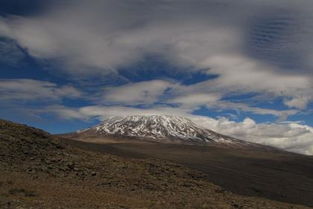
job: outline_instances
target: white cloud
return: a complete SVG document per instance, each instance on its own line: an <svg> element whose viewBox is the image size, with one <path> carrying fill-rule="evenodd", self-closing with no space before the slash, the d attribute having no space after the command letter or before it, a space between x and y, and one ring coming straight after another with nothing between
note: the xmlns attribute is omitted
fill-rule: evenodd
<svg viewBox="0 0 313 209"><path fill-rule="evenodd" d="M184 108L189 108L195 110L200 107L206 107L210 109L215 109L219 111L224 110L234 110L240 112L246 112L258 114L263 115L272 115L276 116L281 120L286 120L288 116L295 114L299 111L293 109L289 110L278 110L267 108L263 108L255 106L250 106L247 104L239 102L233 102L223 99L223 96L230 94L234 91L234 92L238 92L238 86L234 86L231 83L228 89L227 86L230 83L222 83L219 79L211 81L207 81L193 85L186 86L182 85L175 85L171 90L172 98L164 101L171 104L179 104ZM248 92L253 88L247 88L246 92ZM267 97L263 97L266 99L271 100ZM253 85L253 82L249 84L249 85ZM253 97L251 100L253 101ZM281 94L281 92L278 93Z"/></svg>
<svg viewBox="0 0 313 209"><path fill-rule="evenodd" d="M224 134L239 138L240 139L271 146L280 148L288 151L300 153L308 155L313 155L313 128L309 126L300 124L295 122L281 123L263 123L257 124L253 119L247 118L240 122L232 121L226 118L215 119L206 117L194 116L191 118L197 123L203 126Z"/></svg>
<svg viewBox="0 0 313 209"><path fill-rule="evenodd" d="M256 107L252 107L243 103L239 103L223 101L221 101L214 104L210 106L209 104L207 107L213 107L217 109L225 110L230 109L245 112L253 113L261 115L272 115L277 116L279 120L285 120L289 117L288 116L296 114L299 111L295 110L277 110L265 108Z"/></svg>
<svg viewBox="0 0 313 209"><path fill-rule="evenodd" d="M82 108L72 108L60 105L51 105L39 110L33 110L34 114L48 113L53 113L61 118L68 119L74 119L87 120L95 118L101 121L102 120L110 116L116 116L139 115L152 115L156 114L161 115L176 115L185 116L190 115L192 110L190 109L175 108L164 106L159 106L157 107L144 109L140 108L120 106L102 106L98 105L81 107Z"/></svg>
<svg viewBox="0 0 313 209"><path fill-rule="evenodd" d="M33 17L12 17L0 19L0 34L14 39L32 55L38 58L61 60L65 62L64 70L75 75L87 75L101 73L105 74L115 72L118 68L128 66L142 59L147 54L152 53L161 54L170 62L179 66L191 66L196 70L205 68L211 70L207 72L219 75L215 82L206 82L202 84L202 89L209 89L226 93L236 91L244 93L251 92L271 93L273 97L286 96L285 103L288 107L304 109L312 99L311 93L312 85L312 73L304 68L292 72L265 60L254 58L245 50L251 42L248 38L252 23L268 19L287 19L286 24L296 23L298 25L289 25L288 32L277 44L276 48L258 48L268 57L277 50L293 51L303 58L304 65L311 66L308 56L313 53L313 47L308 47L312 42L311 38L313 33L309 28L313 19L310 10L312 3L305 1L263 1L250 1L206 0L194 2L182 0L167 1L159 0L152 2L126 0L121 2L110 0L95 0L91 2L86 0L70 1L66 4L52 6L46 13ZM207 94L201 91L195 94Z"/></svg>
<svg viewBox="0 0 313 209"><path fill-rule="evenodd" d="M81 92L73 87L71 86L59 86L53 83L49 82L29 79L0 79L0 89L1 101L24 101L28 102L29 101L35 101L39 99L48 100L58 100L64 98L76 98L81 96Z"/></svg>
<svg viewBox="0 0 313 209"><path fill-rule="evenodd" d="M193 111L201 107L206 107L220 111L223 110L235 110L241 112L247 112L264 115L273 115L278 117L279 119L284 120L290 115L297 113L297 110L275 110L250 106L243 103L236 103L222 100L222 95L216 92L202 92L197 87L193 88L193 85L185 86L177 83L159 80L149 81L132 83L116 87L105 88L103 91L104 95L101 99L100 103L107 105L120 105L118 106L127 105L127 106L140 104L149 105L159 102L166 104L178 104L177 110L178 109Z"/></svg>
<svg viewBox="0 0 313 209"><path fill-rule="evenodd" d="M172 103L176 103L180 104L184 106L199 107L197 106L205 105L216 104L221 98L221 96L220 95L211 93L211 94L198 93L194 93L194 94L181 95L179 96L169 100L168 102Z"/></svg>
<svg viewBox="0 0 313 209"><path fill-rule="evenodd" d="M288 107L292 107L300 109L305 109L310 102L311 100L312 102L313 97L311 93L309 93L306 95L300 96L302 95L296 96L294 97L289 100L285 100L284 102Z"/></svg>
<svg viewBox="0 0 313 209"><path fill-rule="evenodd" d="M170 82L159 80L152 80L154 81L149 81L133 83L117 87L105 88L104 91L103 103L114 103L131 105L140 104L152 104L160 100L160 98L164 93L167 89L171 88L174 84Z"/></svg>
<svg viewBox="0 0 313 209"><path fill-rule="evenodd" d="M297 98L298 105L294 102L285 102L290 106L304 108L312 98L310 90L313 86L312 78L305 75L291 74L283 74L278 71L273 70L273 67L255 60L236 55L229 55L218 56L212 57L205 61L203 64L211 67L209 71L221 75L213 82L207 82L206 85L210 87L223 90L226 89L230 92L257 92L270 94L276 96L292 97L292 99ZM301 98L301 104L298 103Z"/></svg>
<svg viewBox="0 0 313 209"><path fill-rule="evenodd" d="M210 66L211 68L208 72L217 73L221 76L217 80L213 85L220 85L225 88L227 84L229 87L242 88L246 91L251 91L248 89L252 89L258 91L269 91L278 94L279 92L288 94L290 90L303 88L304 89L311 87L311 79L304 75L289 74L282 74L275 71L270 71L274 68L268 64L261 63L256 60L251 59L233 54L231 55L215 56L210 58L203 63L201 63L205 66Z"/></svg>
<svg viewBox="0 0 313 209"><path fill-rule="evenodd" d="M108 69L136 62L146 53L160 53L170 57L171 61L175 61L198 66L202 62L213 55L224 53L239 53L243 55L246 29L250 19L269 15L268 8L272 7L277 10L286 7L292 13L300 7L289 1L280 1L272 3L261 1L248 2L248 1L233 2L226 0L219 1L213 0L199 1L195 3L188 1L168 1L158 0L153 2L133 1L126 0L121 2L110 0L95 0L91 2L86 0L77 0L67 4L57 5L47 12L40 16L24 18L19 17L0 19L0 33L16 39L21 45L26 47L32 55L42 58L61 58L71 64L94 67L92 69ZM308 12L304 9L303 16ZM305 5L303 0L299 5Z"/></svg>
<svg viewBox="0 0 313 209"><path fill-rule="evenodd" d="M216 93L198 94L191 91L184 94L180 91L185 87L177 83L159 80L150 81L128 84L117 87L104 88L101 95L93 94L88 96L84 93L71 86L61 86L50 82L28 79L1 79L0 84L1 102L29 102L34 101L45 102L58 101L64 98L72 98L88 100L96 103L97 105L82 107L85 116L77 115L76 119L94 115L91 113L89 114L85 111L89 110L92 112L96 110L101 112L118 108L124 109L124 106L136 105L140 104L147 105L153 105L150 109L142 110L134 108L136 114L141 112L149 114L152 110L156 113L161 114L167 113L180 114L191 113L200 107L204 106L218 110L226 110L230 109L245 112L250 112L263 115L274 115L284 120L290 115L297 113L295 110L275 110L255 107L251 107L242 103L236 103L220 100L222 96ZM179 107L170 107L169 104L179 104ZM164 106L154 105L158 102L163 102ZM60 112L61 108L57 108L56 112ZM121 111L121 114L125 114L125 111ZM100 103L106 105L101 107ZM168 95L164 94L168 90ZM128 113L132 114L133 110ZM117 107L109 107L115 105Z"/></svg>

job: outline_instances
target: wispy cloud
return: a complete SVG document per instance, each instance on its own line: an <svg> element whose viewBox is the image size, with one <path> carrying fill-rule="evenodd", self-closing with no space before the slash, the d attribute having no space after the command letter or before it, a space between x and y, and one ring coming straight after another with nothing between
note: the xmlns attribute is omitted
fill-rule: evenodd
<svg viewBox="0 0 313 209"><path fill-rule="evenodd" d="M28 79L0 79L0 88L1 102L16 101L22 101L27 102L39 100L43 101L46 100L60 100L64 98L77 98L81 96L81 92L73 87L67 85L63 86L59 86L51 82L40 81L36 80Z"/></svg>
<svg viewBox="0 0 313 209"><path fill-rule="evenodd" d="M209 88L215 86L231 91L237 90L243 92L270 92L278 96L286 96L285 103L288 107L303 108L313 99L310 92L312 85L311 63L309 57L313 52L313 48L307 47L312 40L310 35L313 31L309 29L312 16L308 8L312 4L305 1L300 1L296 4L291 1L279 1L275 2L265 1L198 1L194 3L187 1L166 1L160 0L148 3L143 1L94 1L80 0L61 5L56 4L47 12L40 16L26 18L20 17L0 18L0 34L15 40L33 56L38 58L62 60L65 65L64 70L75 75L82 75L105 74L116 71L121 67L129 66L141 60L147 54L152 53L162 55L170 62L179 66L193 66L193 70L208 69L208 73L220 75L214 83L207 82ZM297 66L297 71L288 69L278 63L271 60L279 52L284 55L286 50L298 54L295 56L302 60L303 66ZM283 60L289 62L287 55L278 59L280 63ZM293 63L299 62L294 58Z"/></svg>
<svg viewBox="0 0 313 209"><path fill-rule="evenodd" d="M101 97L100 103L115 104L135 105L140 104L152 104L156 102L160 101L160 97L164 95L165 91L175 85L174 83L166 81L160 80L154 80L152 81L138 82L116 87L111 87L103 89L103 97Z"/></svg>

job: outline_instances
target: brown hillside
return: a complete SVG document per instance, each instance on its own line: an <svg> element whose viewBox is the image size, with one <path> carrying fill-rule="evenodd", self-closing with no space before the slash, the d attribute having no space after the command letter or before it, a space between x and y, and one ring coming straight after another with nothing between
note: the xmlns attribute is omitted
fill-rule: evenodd
<svg viewBox="0 0 313 209"><path fill-rule="evenodd" d="M43 208L47 209L74 208L88 209L101 208L113 209L124 208L132 208L137 209L142 208L169 209L182 208L250 208L307 208L303 206L294 205L258 198L235 195L207 181L205 174L184 167L179 165L160 160L137 160L113 155L81 150L62 143L56 138L43 131L22 125L15 124L7 121L0 121L0 208L39 209Z"/></svg>

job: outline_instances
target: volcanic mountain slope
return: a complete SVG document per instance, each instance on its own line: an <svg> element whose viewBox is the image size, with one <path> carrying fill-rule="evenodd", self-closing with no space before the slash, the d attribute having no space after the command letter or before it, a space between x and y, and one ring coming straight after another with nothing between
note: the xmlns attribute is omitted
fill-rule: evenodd
<svg viewBox="0 0 313 209"><path fill-rule="evenodd" d="M263 208L307 208L303 206L283 203L260 198L239 196L231 193L207 181L204 174L179 165L160 160L137 160L89 151L84 151L61 142L56 138L43 131L22 125L0 120L0 208L17 209L37 209L41 208L52 209L61 208L74 209L84 209L105 208L109 209L134 208L138 209L149 208L153 209L204 208L220 209L227 208Z"/></svg>
<svg viewBox="0 0 313 209"><path fill-rule="evenodd" d="M211 130L200 127L189 119L184 117L164 115L132 115L134 116L118 117L112 117L104 121L100 125L84 130L80 131L73 135L74 137L103 136L123 137L143 139L158 142L168 142L192 144L220 143L239 144L249 144L246 142L235 139L215 132Z"/></svg>

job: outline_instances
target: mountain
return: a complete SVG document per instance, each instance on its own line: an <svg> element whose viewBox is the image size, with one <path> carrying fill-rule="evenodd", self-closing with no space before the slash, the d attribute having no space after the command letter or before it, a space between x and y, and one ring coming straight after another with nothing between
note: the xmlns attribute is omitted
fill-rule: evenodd
<svg viewBox="0 0 313 209"><path fill-rule="evenodd" d="M111 117L105 120L100 124L94 127L77 132L75 136L101 136L122 137L142 139L158 142L167 142L191 144L221 143L226 144L248 144L248 143L237 139L220 134L208 129L202 128L187 118L178 116L162 115L131 115L133 116L117 117Z"/></svg>
<svg viewBox="0 0 313 209"><path fill-rule="evenodd" d="M127 156L121 157L103 152L94 151L80 148L65 140L38 129L6 121L0 119L0 208L47 209L61 208L76 209L94 209L98 208L119 209L124 208L135 209L140 208L163 209L189 209L196 208L219 209L233 208L252 209L266 208L281 209L308 209L309 207L270 200L262 197L251 197L235 194L211 183L205 173L171 162L159 159L135 159Z"/></svg>

